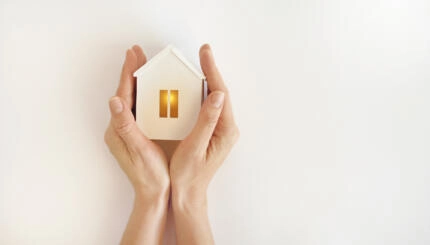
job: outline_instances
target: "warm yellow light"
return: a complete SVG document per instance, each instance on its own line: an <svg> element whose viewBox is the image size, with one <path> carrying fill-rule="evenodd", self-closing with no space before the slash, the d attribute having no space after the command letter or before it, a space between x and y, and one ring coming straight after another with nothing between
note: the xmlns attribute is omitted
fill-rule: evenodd
<svg viewBox="0 0 430 245"><path fill-rule="evenodd" d="M178 118L178 90L160 90L159 99L159 117L163 118L167 118L169 113L169 118Z"/></svg>
<svg viewBox="0 0 430 245"><path fill-rule="evenodd" d="M170 90L170 117L173 118L178 118L178 90Z"/></svg>
<svg viewBox="0 0 430 245"><path fill-rule="evenodd" d="M159 117L165 118L167 117L168 105L169 104L168 97L168 90L160 90L159 99Z"/></svg>

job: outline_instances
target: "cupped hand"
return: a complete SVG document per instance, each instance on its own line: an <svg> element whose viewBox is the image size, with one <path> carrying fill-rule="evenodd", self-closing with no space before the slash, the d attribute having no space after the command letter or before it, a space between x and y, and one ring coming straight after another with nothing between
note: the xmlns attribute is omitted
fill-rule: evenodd
<svg viewBox="0 0 430 245"><path fill-rule="evenodd" d="M145 200L153 200L161 198L168 198L170 185L170 181L168 167L168 160L161 148L146 137L138 127L131 110L133 106L135 98L135 90L136 84L133 73L146 62L146 58L142 50L139 46L133 46L133 48L127 50L126 57L122 70L120 82L115 96L110 99L109 104L111 115L111 120L105 134L105 141L110 150L117 160L119 164L128 177L132 184L136 193L136 196Z"/></svg>
<svg viewBox="0 0 430 245"><path fill-rule="evenodd" d="M172 189L172 200L175 202L193 202L198 205L201 202L205 202L207 188L214 174L221 165L236 142L239 136L239 131L234 120L231 103L228 91L217 68L209 45L204 44L199 51L201 67L206 77L210 93L203 104L196 124L192 131L178 146L172 157L170 164L170 173Z"/></svg>

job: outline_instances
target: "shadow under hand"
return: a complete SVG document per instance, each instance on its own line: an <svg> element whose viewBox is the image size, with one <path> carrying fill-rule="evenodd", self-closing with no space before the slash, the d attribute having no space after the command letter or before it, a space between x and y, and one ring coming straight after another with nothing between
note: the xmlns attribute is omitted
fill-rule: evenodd
<svg viewBox="0 0 430 245"><path fill-rule="evenodd" d="M153 142L157 144L162 148L170 162L170 160L176 148L179 144L182 141L178 140L153 140Z"/></svg>

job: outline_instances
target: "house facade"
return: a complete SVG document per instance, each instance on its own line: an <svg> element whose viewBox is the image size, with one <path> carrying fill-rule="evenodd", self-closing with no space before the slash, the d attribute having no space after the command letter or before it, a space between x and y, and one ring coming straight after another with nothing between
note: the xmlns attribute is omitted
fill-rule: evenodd
<svg viewBox="0 0 430 245"><path fill-rule="evenodd" d="M170 45L163 50L135 72L133 76L137 77L136 112L136 121L139 127L147 137L151 139L170 140L182 140L189 134L196 123L203 99L204 78L203 74L193 67L180 53L177 49Z"/></svg>

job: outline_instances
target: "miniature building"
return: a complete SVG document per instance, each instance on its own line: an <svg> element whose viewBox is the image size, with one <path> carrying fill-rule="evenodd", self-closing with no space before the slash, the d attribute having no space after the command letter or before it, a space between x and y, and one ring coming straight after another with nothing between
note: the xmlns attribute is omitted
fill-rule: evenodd
<svg viewBox="0 0 430 245"><path fill-rule="evenodd" d="M203 99L204 87L204 75L196 69L181 55L177 49L169 45L136 71L134 75L137 79L136 110L136 120L139 127L147 137L151 139L174 140L182 140L188 135L196 123Z"/></svg>

